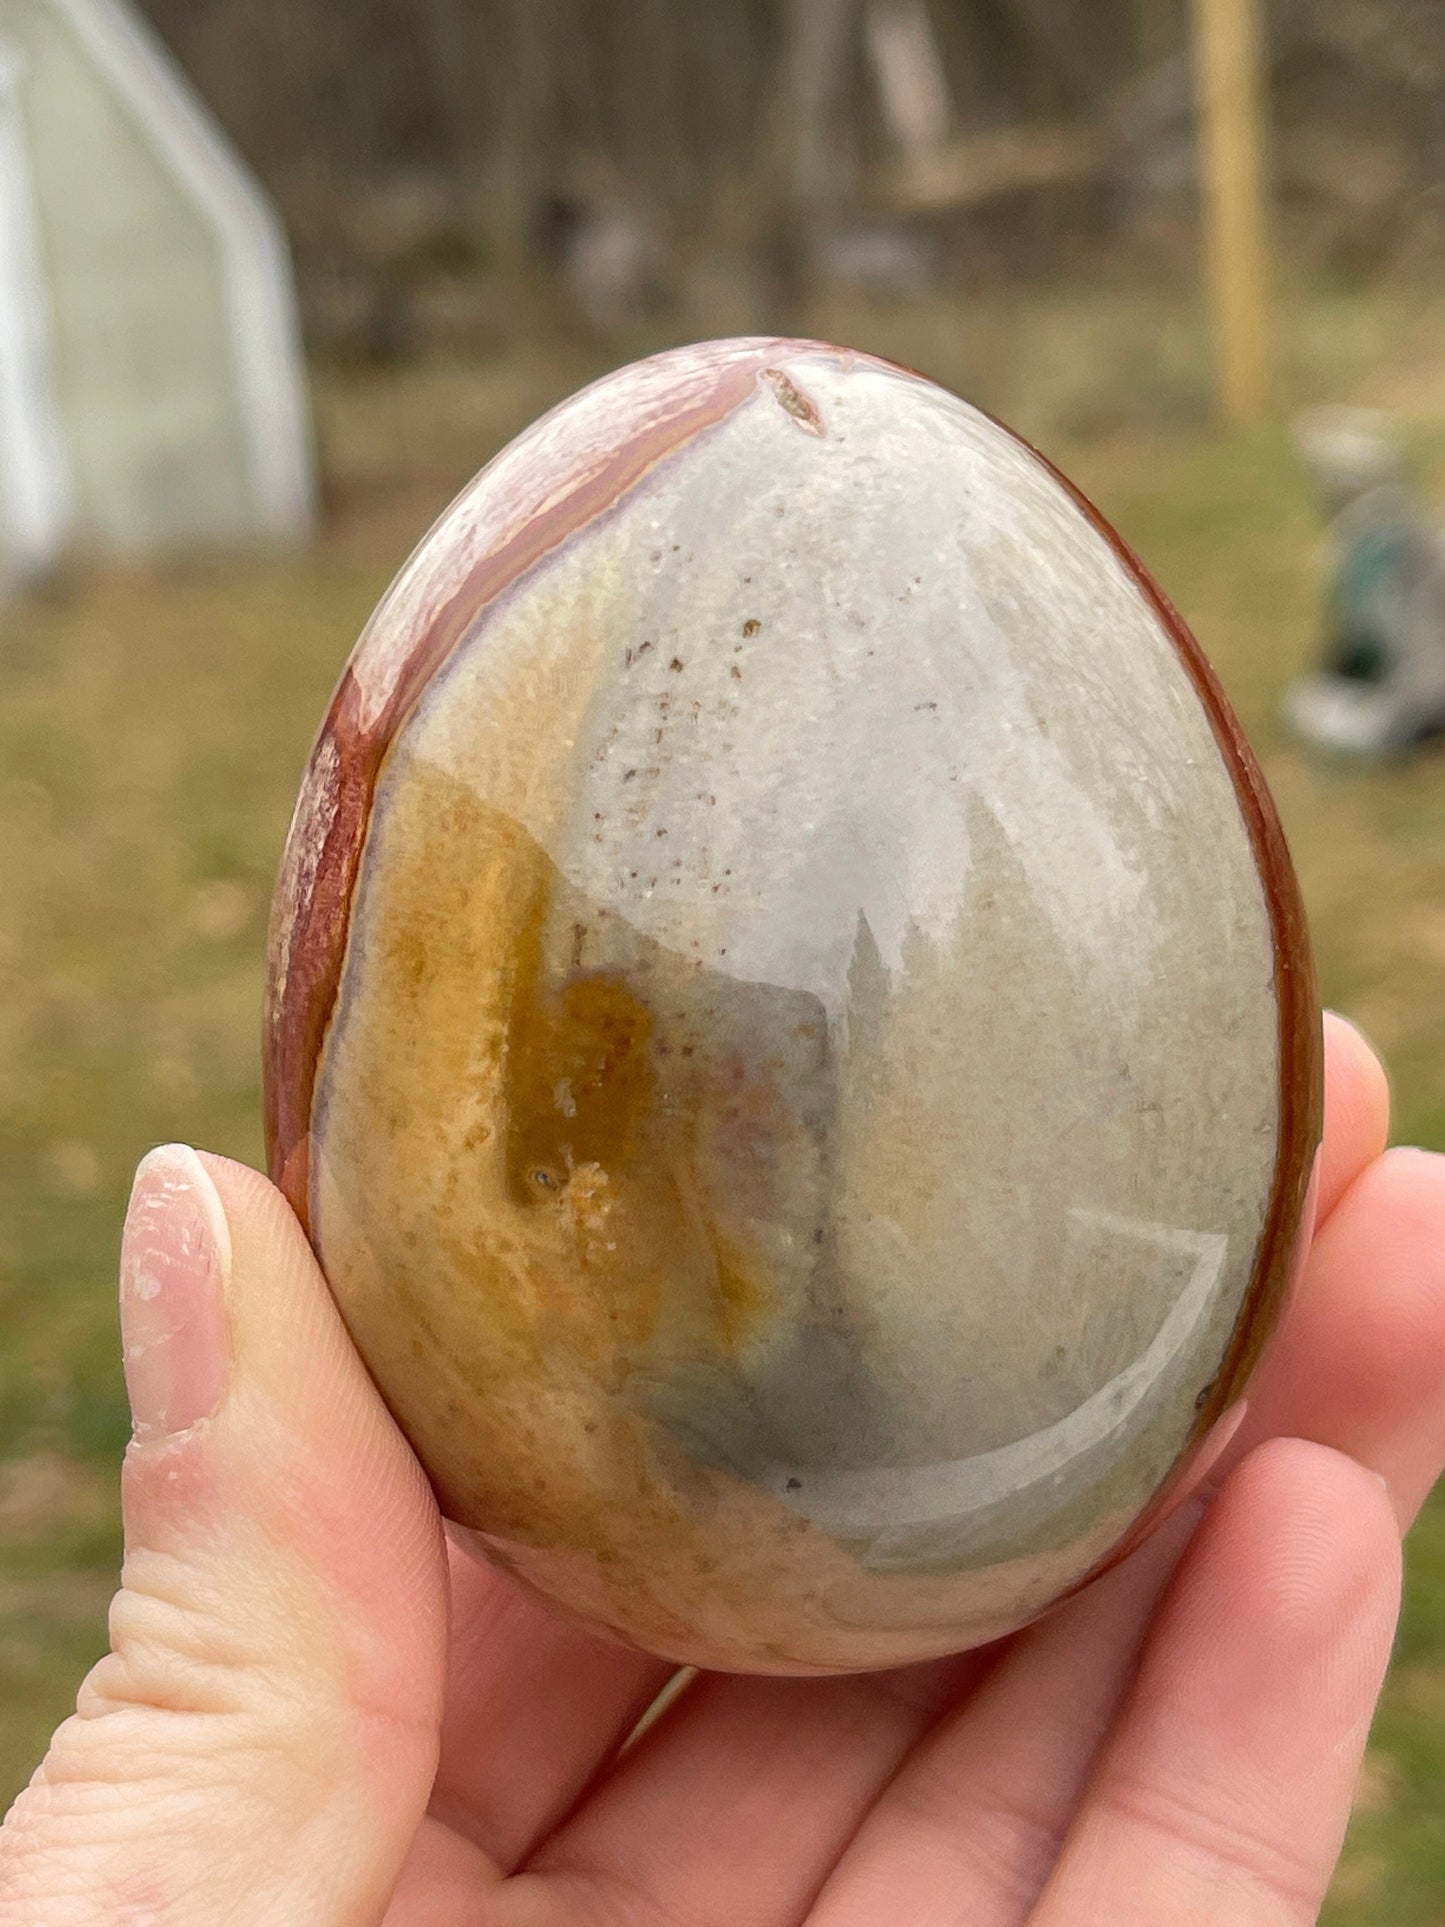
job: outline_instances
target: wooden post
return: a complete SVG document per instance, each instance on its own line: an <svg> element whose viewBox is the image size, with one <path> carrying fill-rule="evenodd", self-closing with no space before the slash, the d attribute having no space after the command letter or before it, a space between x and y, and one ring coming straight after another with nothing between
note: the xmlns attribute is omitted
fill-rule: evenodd
<svg viewBox="0 0 1445 1927"><path fill-rule="evenodd" d="M1227 419L1239 425L1257 420L1267 405L1270 371L1261 48L1257 0L1194 0L1196 85L1199 108L1201 181L1205 232L1205 262L1213 315L1221 406Z"/></svg>

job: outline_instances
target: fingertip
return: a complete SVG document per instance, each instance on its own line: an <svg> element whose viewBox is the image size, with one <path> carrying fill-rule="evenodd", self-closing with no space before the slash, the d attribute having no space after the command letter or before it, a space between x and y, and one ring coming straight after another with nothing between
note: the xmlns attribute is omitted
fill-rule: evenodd
<svg viewBox="0 0 1445 1927"><path fill-rule="evenodd" d="M1387 1480L1401 1529L1408 1526L1439 1473L1445 1449L1445 1156L1436 1153L1396 1147L1375 1158L1359 1173L1312 1245L1304 1275L1277 1342L1255 1383L1238 1456L1279 1435L1333 1447Z"/></svg>
<svg viewBox="0 0 1445 1927"><path fill-rule="evenodd" d="M1277 1543L1281 1530L1312 1535L1321 1547L1322 1561L1334 1565L1339 1547L1330 1548L1330 1538L1343 1539L1342 1526L1360 1522L1394 1554L1399 1544L1385 1478L1341 1449L1303 1436L1280 1436L1265 1441L1244 1458L1221 1488L1215 1510L1241 1515L1228 1522L1228 1529L1237 1529L1241 1522L1256 1529L1267 1544Z"/></svg>
<svg viewBox="0 0 1445 1927"><path fill-rule="evenodd" d="M1311 1254L1309 1291L1319 1329L1317 1344L1329 1345L1339 1377L1378 1398L1402 1402L1412 1390L1423 1395L1439 1383L1445 1350L1445 1156L1422 1150L1396 1146L1375 1159L1359 1176Z"/></svg>
<svg viewBox="0 0 1445 1927"><path fill-rule="evenodd" d="M240 1161L206 1150L195 1152L212 1182L233 1228L241 1221L254 1233L311 1255L311 1248L293 1210L281 1191L260 1171Z"/></svg>
<svg viewBox="0 0 1445 1927"><path fill-rule="evenodd" d="M1187 1561L1194 1608L1201 1622L1234 1629L1246 1622L1250 1638L1239 1650L1241 1709L1254 1676L1275 1666L1297 1668L1311 1651L1319 1655L1318 1681L1343 1668L1342 1692L1359 1696L1361 1674L1375 1689L1388 1656L1401 1590L1401 1544L1395 1514L1384 1479L1341 1451L1303 1438L1276 1438L1254 1450L1227 1479Z"/></svg>
<svg viewBox="0 0 1445 1927"><path fill-rule="evenodd" d="M352 1656L349 1669L372 1708L384 1708L425 1735L440 1718L448 1621L447 1550L436 1493L383 1396L329 1285L323 1264L285 1194L260 1171L212 1153L202 1154L231 1220L236 1255L233 1309L243 1349L242 1400L234 1401L230 1464L279 1544L289 1548L321 1579Z"/></svg>
<svg viewBox="0 0 1445 1927"><path fill-rule="evenodd" d="M1313 1920L1336 1863L1370 1721L1389 1656L1399 1599L1399 1545L1382 1482L1341 1453L1295 1437L1261 1445L1231 1473L1180 1566L1145 1650L1133 1695L1123 1710L1039 1908L1029 1917L1042 1927L1108 1920L1113 1927L1179 1919Z"/></svg>
<svg viewBox="0 0 1445 1927"><path fill-rule="evenodd" d="M343 1320L313 1249L283 1194L259 1170L204 1151L200 1156L229 1220L233 1259L227 1298L238 1351L232 1391L207 1444L212 1477L266 1528L274 1542L313 1569L351 1623L383 1629L373 1657L375 1669L392 1670L383 1650L388 1639L401 1651L441 1640L445 1615L445 1550L437 1507L427 1479L387 1408Z"/></svg>
<svg viewBox="0 0 1445 1927"><path fill-rule="evenodd" d="M1383 1152L1378 1161L1379 1167L1389 1173L1391 1182L1401 1184L1409 1195L1404 1201L1411 1210L1421 1207L1432 1214L1439 1211L1445 1198L1445 1153L1419 1146L1396 1145Z"/></svg>
<svg viewBox="0 0 1445 1927"><path fill-rule="evenodd" d="M1326 1067L1324 1133L1320 1169L1317 1223L1322 1224L1354 1180L1383 1149L1389 1135L1390 1095L1386 1071L1365 1036L1350 1020L1326 1010L1323 1022Z"/></svg>

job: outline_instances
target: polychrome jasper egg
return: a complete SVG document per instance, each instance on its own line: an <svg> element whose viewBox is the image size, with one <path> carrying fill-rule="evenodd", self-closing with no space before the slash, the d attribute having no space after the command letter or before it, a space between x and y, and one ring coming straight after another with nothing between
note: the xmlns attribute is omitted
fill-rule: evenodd
<svg viewBox="0 0 1445 1927"><path fill-rule="evenodd" d="M275 919L266 1042L273 1170L307 1228L355 1341L451 1516L501 1565L590 1624L681 1662L775 1672L885 1667L993 1639L1037 1615L1132 1540L1237 1398L1284 1290L1319 1129L1319 1029L1296 885L1263 783L1200 652L1136 560L1068 482L1003 427L925 380L868 356L806 342L750 339L676 351L613 374L543 419L488 466L421 543L362 636L318 738L290 836Z"/></svg>

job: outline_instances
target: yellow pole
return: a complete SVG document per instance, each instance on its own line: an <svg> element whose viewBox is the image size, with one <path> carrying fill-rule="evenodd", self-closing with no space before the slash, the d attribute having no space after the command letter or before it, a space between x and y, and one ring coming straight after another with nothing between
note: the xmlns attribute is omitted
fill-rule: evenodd
<svg viewBox="0 0 1445 1927"><path fill-rule="evenodd" d="M1221 404L1226 417L1237 425L1257 420L1267 405L1270 362L1261 44L1257 0L1194 0L1196 75L1199 107L1201 177L1205 233L1205 264L1212 306Z"/></svg>

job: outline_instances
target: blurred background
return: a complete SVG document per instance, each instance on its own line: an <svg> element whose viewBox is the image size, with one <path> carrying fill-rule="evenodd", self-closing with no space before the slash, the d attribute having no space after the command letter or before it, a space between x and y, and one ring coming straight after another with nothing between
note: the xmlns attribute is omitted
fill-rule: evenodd
<svg viewBox="0 0 1445 1927"><path fill-rule="evenodd" d="M174 1136L259 1162L258 1009L270 884L312 730L364 616L434 514L490 454L542 409L612 365L685 338L774 330L823 335L906 361L1002 416L1075 476L1159 576L1211 654L1265 764L1303 877L1326 999L1362 1024L1392 1068L1399 1139L1445 1148L1445 764L1428 695L1395 698L1392 662L1444 661L1445 377L1445 19L1436 0L148 0L0 0L0 1805L26 1780L103 1639L118 1560L117 1464L127 1433L114 1312L117 1233L135 1160ZM1407 1614L1328 1920L1370 1927L1445 1927L1445 1505L1413 1540ZM1285 728L1286 690L1322 665L1385 694L1405 728ZM1328 450L1390 447L1334 487L1298 411L1364 407ZM1361 495L1374 547L1365 652L1338 652L1358 572Z"/></svg>

